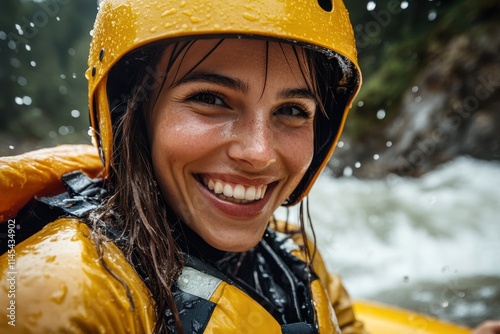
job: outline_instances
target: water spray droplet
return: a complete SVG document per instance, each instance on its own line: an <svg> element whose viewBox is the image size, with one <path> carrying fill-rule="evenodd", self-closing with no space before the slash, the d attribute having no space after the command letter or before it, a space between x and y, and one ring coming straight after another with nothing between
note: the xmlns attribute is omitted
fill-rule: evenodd
<svg viewBox="0 0 500 334"><path fill-rule="evenodd" d="M373 1L369 1L367 5L367 10L369 11L373 11L376 7L376 3Z"/></svg>
<svg viewBox="0 0 500 334"><path fill-rule="evenodd" d="M15 24L15 27L18 32L19 35L23 35L24 33L20 25L19 24Z"/></svg>
<svg viewBox="0 0 500 334"><path fill-rule="evenodd" d="M29 104L30 106L32 102L32 98L29 96L24 96L23 98L23 102L24 104L29 106Z"/></svg>
<svg viewBox="0 0 500 334"><path fill-rule="evenodd" d="M27 79L25 77L19 76L17 79L17 81L19 85L24 87L25 86L27 85Z"/></svg>
<svg viewBox="0 0 500 334"><path fill-rule="evenodd" d="M382 109L380 109L379 111L378 109L377 116L376 114L377 119L381 120L385 118L386 116L386 111Z"/></svg>
<svg viewBox="0 0 500 334"><path fill-rule="evenodd" d="M58 131L60 135L64 135L63 136L68 134L69 132L69 128L66 126L61 126Z"/></svg>
<svg viewBox="0 0 500 334"><path fill-rule="evenodd" d="M437 17L437 12L435 10L431 10L428 15L428 20L430 21L434 21Z"/></svg>
<svg viewBox="0 0 500 334"><path fill-rule="evenodd" d="M10 61L11 66L15 68L20 68L21 66L21 61L20 63L19 59L15 58L11 58Z"/></svg>

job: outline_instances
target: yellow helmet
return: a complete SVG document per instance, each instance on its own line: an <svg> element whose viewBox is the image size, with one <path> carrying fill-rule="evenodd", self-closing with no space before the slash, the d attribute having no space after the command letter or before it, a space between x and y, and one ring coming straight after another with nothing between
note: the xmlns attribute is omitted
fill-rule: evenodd
<svg viewBox="0 0 500 334"><path fill-rule="evenodd" d="M335 96L331 110L326 110L328 115L317 122L315 133L315 153L311 165L303 179L284 205L292 205L298 203L308 192L317 177L328 161L342 131L348 111L361 83L361 75L357 61L357 54L352 26L346 8L341 0L161 0L152 1L132 0L105 0L101 2L92 34L92 40L86 75L89 82L89 98L90 118L99 152L104 165L104 176L108 174L112 151L113 141L112 120L108 95L108 79L111 68L131 52L150 43L164 40L206 38L213 36L239 37L244 36L262 38L296 44L321 53L328 62L335 62L340 68L340 77L335 78Z"/></svg>

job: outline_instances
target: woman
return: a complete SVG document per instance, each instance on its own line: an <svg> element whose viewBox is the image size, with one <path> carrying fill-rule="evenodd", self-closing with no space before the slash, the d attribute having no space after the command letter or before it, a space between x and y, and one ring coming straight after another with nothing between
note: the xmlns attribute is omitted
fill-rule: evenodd
<svg viewBox="0 0 500 334"><path fill-rule="evenodd" d="M302 201L329 158L339 136L350 104L361 82L351 25L341 0L300 2L272 1L245 2L165 1L152 2L112 0L102 2L95 25L89 60L89 101L92 127L104 168L99 179L91 180L77 171L63 177L69 192L31 204L18 215L17 223L28 226L35 217L43 217L41 225L54 221L15 248L16 273L13 305L16 328L39 333L46 331L92 332L319 333L364 333L363 326L355 319L347 296L338 278L328 275L312 243L307 243L304 228L309 215ZM301 203L301 228L274 221L273 212L281 205L289 206ZM0 329L13 330L10 324Z"/></svg>

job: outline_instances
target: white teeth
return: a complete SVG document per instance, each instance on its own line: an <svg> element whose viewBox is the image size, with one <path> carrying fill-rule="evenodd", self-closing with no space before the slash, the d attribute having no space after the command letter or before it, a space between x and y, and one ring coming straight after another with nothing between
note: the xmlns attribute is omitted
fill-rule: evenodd
<svg viewBox="0 0 500 334"><path fill-rule="evenodd" d="M262 192L262 188L260 188L256 189L255 199L256 198L262 198L263 196Z"/></svg>
<svg viewBox="0 0 500 334"><path fill-rule="evenodd" d="M245 199L245 193L246 195L245 187L239 184L235 186L233 192L233 197L236 199Z"/></svg>
<svg viewBox="0 0 500 334"><path fill-rule="evenodd" d="M239 203L246 203L244 202L259 200L263 198L267 189L267 185L259 186L258 187L252 186L246 187L240 184L238 184L233 187L231 184L218 180L208 179L204 178L203 182L208 189L212 191L216 194L222 199L232 198L234 202Z"/></svg>
<svg viewBox="0 0 500 334"><path fill-rule="evenodd" d="M256 199L256 188L253 186L252 186L248 188L247 189L244 195L244 199L247 200L251 201Z"/></svg>
<svg viewBox="0 0 500 334"><path fill-rule="evenodd" d="M223 192L223 188L222 183L218 182L215 182L215 183L213 191L217 194L222 194Z"/></svg>
<svg viewBox="0 0 500 334"><path fill-rule="evenodd" d="M232 189L231 185L227 184L225 186L224 184L223 192L224 196L229 197L233 197L233 187Z"/></svg>

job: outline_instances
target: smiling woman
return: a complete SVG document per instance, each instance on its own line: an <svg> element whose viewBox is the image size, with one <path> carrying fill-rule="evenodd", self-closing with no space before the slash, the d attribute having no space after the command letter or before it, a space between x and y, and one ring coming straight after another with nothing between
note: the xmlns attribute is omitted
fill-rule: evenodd
<svg viewBox="0 0 500 334"><path fill-rule="evenodd" d="M114 193L108 205L103 206L98 221L111 222L127 234L126 252L132 253L149 279L158 281L151 285L159 310L167 308L169 316L160 318L156 325L159 331L166 327L173 331L179 330L182 323L189 328L193 316L181 301L191 286L182 286L182 299L175 283L163 282L164 276L177 278L180 268L194 268L236 286L251 297L238 299L253 306L249 310L235 305L226 306L242 312L255 312L263 306L265 311L262 326L251 322L251 327L281 330L278 324L292 329L299 326L331 332L337 327L335 318L316 319L318 312L326 312L331 303L317 300L320 310L314 310L313 295L323 295L322 288L311 289L320 282L311 268L313 252L305 242L304 221L301 230L274 221L273 213L281 205L297 204L303 198L331 152L345 117L344 111L358 87L359 78L353 63L337 54L319 52L273 38L245 38L231 34L224 37L160 41L132 51L111 68L106 86L111 115L114 145L106 147L107 139L101 131L98 140ZM298 271L291 270L291 263L284 259L281 248L295 238L297 243L291 248L302 261ZM339 305L345 314L340 325L362 332L362 325L354 319L347 299ZM325 284L333 284L336 298L347 298L341 284L326 274L322 264L318 264L317 272L322 273ZM99 108L94 114L96 127L107 128L110 117ZM209 319L195 318L209 334L217 316L209 312ZM160 268L152 261L149 253L136 251L154 247L160 263L169 264ZM248 326L236 322L223 324L224 331L239 331ZM288 232L287 237L277 235L275 229Z"/></svg>
<svg viewBox="0 0 500 334"><path fill-rule="evenodd" d="M361 84L352 29L343 1L291 1L217 2L217 6L205 1L156 1L144 6L142 1L106 0L101 3L94 29L89 61L89 107L95 141L104 167L93 181L72 166L60 170L68 191L29 203L14 219L21 226L16 253L18 291L16 296L18 325L28 332L75 331L92 332L223 333L364 333L363 325L354 316L352 306L339 278L328 274L312 242L307 241L304 227L309 223L307 207L301 203L328 160L340 134L350 105ZM277 207L299 204L302 211L301 227L294 227L273 217ZM37 189L24 197L43 194ZM19 167L19 179L25 169ZM5 218L14 218L11 211Z"/></svg>

